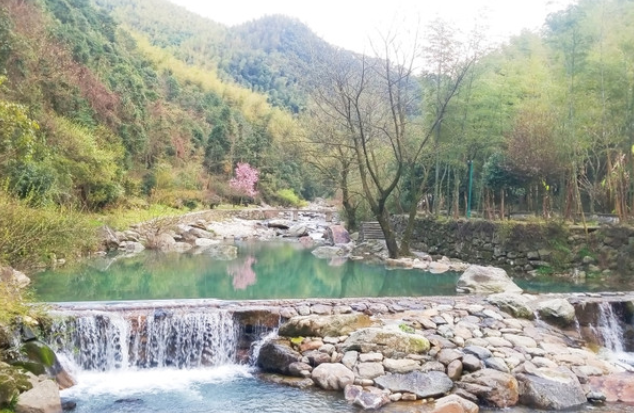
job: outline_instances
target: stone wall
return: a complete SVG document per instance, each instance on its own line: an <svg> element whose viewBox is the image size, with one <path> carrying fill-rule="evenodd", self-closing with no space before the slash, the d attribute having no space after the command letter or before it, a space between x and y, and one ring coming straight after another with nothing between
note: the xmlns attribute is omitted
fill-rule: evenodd
<svg viewBox="0 0 634 413"><path fill-rule="evenodd" d="M556 222L544 223L531 223L504 221L495 222L480 220L453 220L426 218L419 218L414 225L412 248L427 252L433 255L443 255L469 262L503 267L514 272L527 272L541 267L551 268L556 271L568 271L573 270L596 273L608 270L624 274L634 270L634 228L622 225L617 226L609 225L585 229L579 226L567 226ZM398 232L403 233L407 221L406 217L399 216L394 218L395 227Z"/></svg>

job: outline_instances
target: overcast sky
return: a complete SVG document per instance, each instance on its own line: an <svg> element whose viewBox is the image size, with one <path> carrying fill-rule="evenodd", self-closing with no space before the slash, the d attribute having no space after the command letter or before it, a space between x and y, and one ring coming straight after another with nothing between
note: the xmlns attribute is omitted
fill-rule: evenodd
<svg viewBox="0 0 634 413"><path fill-rule="evenodd" d="M418 21L425 22L437 17L453 22L467 31L472 27L477 16L484 16L484 21L495 41L501 41L510 35L519 33L523 28L538 29L544 22L546 15L550 12L559 10L574 2L574 0L369 0L323 0L317 1L295 0L227 0L223 1L195 0L170 0L199 14L226 25L236 25L269 14L283 14L297 18L308 25L314 32L332 44L359 52L366 50L368 38L379 32L383 32L402 21Z"/></svg>

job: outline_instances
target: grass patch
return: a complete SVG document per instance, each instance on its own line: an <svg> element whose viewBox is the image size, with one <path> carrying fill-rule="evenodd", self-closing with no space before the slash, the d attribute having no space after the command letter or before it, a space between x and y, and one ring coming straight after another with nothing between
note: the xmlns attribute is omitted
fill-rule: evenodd
<svg viewBox="0 0 634 413"><path fill-rule="evenodd" d="M548 276L552 276L556 272L554 268L549 266L541 266L536 269L538 276L542 276L543 277Z"/></svg>
<svg viewBox="0 0 634 413"><path fill-rule="evenodd" d="M44 266L49 263L51 259L71 257L79 253L91 250L95 244L95 233L86 216L71 208L63 207L50 207L32 208L26 202L14 198L4 192L0 192L0 247L0 263L24 270L29 270Z"/></svg>

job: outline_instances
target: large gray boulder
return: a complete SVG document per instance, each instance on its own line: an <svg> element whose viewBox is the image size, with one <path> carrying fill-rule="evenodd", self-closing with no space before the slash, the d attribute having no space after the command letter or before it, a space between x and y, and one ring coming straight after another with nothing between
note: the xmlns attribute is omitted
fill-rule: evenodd
<svg viewBox="0 0 634 413"><path fill-rule="evenodd" d="M537 309L538 312L541 318L547 321L563 326L570 325L575 319L575 309L566 299L554 299L539 303Z"/></svg>
<svg viewBox="0 0 634 413"><path fill-rule="evenodd" d="M561 367L555 369L544 367L538 368L526 362L524 373L515 375L519 385L520 403L526 406L538 409L549 410L560 410L569 409L586 403L587 399L580 383L575 374L567 368Z"/></svg>
<svg viewBox="0 0 634 413"><path fill-rule="evenodd" d="M349 233L343 225L330 225L326 230L326 237L332 245L344 244L348 244L351 240Z"/></svg>
<svg viewBox="0 0 634 413"><path fill-rule="evenodd" d="M342 257L347 255L347 251L343 248L336 246L321 246L312 251L312 254L319 258L331 258Z"/></svg>
<svg viewBox="0 0 634 413"><path fill-rule="evenodd" d="M24 393L20 394L15 410L16 413L61 413L62 411L60 396L58 386L56 383L51 380L45 380L35 384L33 388Z"/></svg>
<svg viewBox="0 0 634 413"><path fill-rule="evenodd" d="M343 390L348 385L353 384L354 380L354 373L342 364L338 363L324 363L316 367L312 372L312 378L318 386L325 390Z"/></svg>
<svg viewBox="0 0 634 413"><path fill-rule="evenodd" d="M397 352L409 354L415 354L426 353L430 348L430 342L426 337L415 334L411 334L393 330L374 328L368 328L354 331L346 340L343 344L343 351L358 351L362 353L376 352L380 352L388 356Z"/></svg>
<svg viewBox="0 0 634 413"><path fill-rule="evenodd" d="M500 408L510 407L516 405L519 399L519 393L517 380L510 374L496 370L487 368L475 372L462 377L461 381L455 384L464 390L477 396L483 403Z"/></svg>
<svg viewBox="0 0 634 413"><path fill-rule="evenodd" d="M290 342L286 340L270 340L263 345L260 350L257 361L257 366L266 372L274 373L289 374L289 366L301 360L301 355L290 347Z"/></svg>
<svg viewBox="0 0 634 413"><path fill-rule="evenodd" d="M308 225L303 223L299 223L290 227L286 235L288 237L295 238L299 238L308 235L309 231Z"/></svg>
<svg viewBox="0 0 634 413"><path fill-rule="evenodd" d="M488 302L496 306L501 310L506 312L516 318L522 318L531 320L535 318L534 312L530 305L531 301L533 301L533 297L514 293L500 293L498 294L493 294L487 297Z"/></svg>
<svg viewBox="0 0 634 413"><path fill-rule="evenodd" d="M420 398L424 398L441 396L449 392L453 387L453 382L444 372L434 371L426 372L415 371L405 374L388 374L374 379L376 385L384 389L390 390L393 393L401 392L414 393Z"/></svg>
<svg viewBox="0 0 634 413"><path fill-rule="evenodd" d="M482 294L489 294L506 292L507 293L522 293L523 290L515 284L504 270L500 268L471 265L467 269L460 277L457 284L457 290L460 292Z"/></svg>
<svg viewBox="0 0 634 413"><path fill-rule="evenodd" d="M315 315L294 317L281 326L278 335L286 337L335 337L347 335L359 329L372 326L374 323L367 315L361 314L342 314L330 316L321 316Z"/></svg>

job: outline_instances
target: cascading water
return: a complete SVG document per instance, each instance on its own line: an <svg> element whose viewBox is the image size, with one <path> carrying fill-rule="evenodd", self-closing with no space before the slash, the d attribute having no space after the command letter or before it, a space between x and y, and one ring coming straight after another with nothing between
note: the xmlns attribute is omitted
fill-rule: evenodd
<svg viewBox="0 0 634 413"><path fill-rule="evenodd" d="M222 311L178 313L156 310L146 313L128 315L124 313L91 311L64 318L53 327L53 345L57 351L65 354L75 362L80 369L86 370L109 371L118 369L166 367L189 368L227 365L235 362L238 337L238 329L231 313Z"/></svg>
<svg viewBox="0 0 634 413"><path fill-rule="evenodd" d="M599 326L597 327L604 341L604 347L616 353L624 353L623 338L623 330L620 324L620 322L610 302L603 302L599 304L599 321L598 319Z"/></svg>

